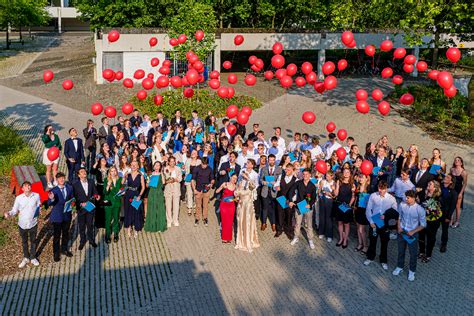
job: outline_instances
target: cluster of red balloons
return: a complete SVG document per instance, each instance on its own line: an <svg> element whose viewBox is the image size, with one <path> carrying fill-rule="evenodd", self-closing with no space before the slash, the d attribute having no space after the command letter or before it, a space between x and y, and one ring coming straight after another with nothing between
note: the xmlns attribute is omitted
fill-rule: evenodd
<svg viewBox="0 0 474 316"><path fill-rule="evenodd" d="M242 108L239 113L239 108L235 105L229 105L226 110L226 115L229 119L236 118L237 122L241 125L243 125L247 124L250 117L252 113L252 109L250 107L246 106L242 107ZM228 126L232 125L233 126L227 129L230 135L234 135L236 131L236 129L235 125L231 124Z"/></svg>
<svg viewBox="0 0 474 316"><path fill-rule="evenodd" d="M350 31L344 31L341 36L341 40L344 45L349 48L355 48L356 46L356 41L355 41L353 33Z"/></svg>
<svg viewBox="0 0 474 316"><path fill-rule="evenodd" d="M43 80L46 84L47 83L51 82L54 78L54 74L51 70L47 70L43 72ZM64 90L71 90L74 86L73 80L67 79L62 82L62 86Z"/></svg>

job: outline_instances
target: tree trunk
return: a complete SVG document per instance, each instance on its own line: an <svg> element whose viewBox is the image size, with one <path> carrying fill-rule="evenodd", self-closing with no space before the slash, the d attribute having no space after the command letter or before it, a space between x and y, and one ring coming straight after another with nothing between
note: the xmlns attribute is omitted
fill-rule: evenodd
<svg viewBox="0 0 474 316"><path fill-rule="evenodd" d="M274 14L272 18L272 22L271 27L273 30L275 27L275 20L276 14Z"/></svg>
<svg viewBox="0 0 474 316"><path fill-rule="evenodd" d="M7 25L6 36L6 50L9 50L10 48L9 33L9 28Z"/></svg>
<svg viewBox="0 0 474 316"><path fill-rule="evenodd" d="M19 35L20 41L22 44L23 46L22 39L22 30L20 25L19 30Z"/></svg>
<svg viewBox="0 0 474 316"><path fill-rule="evenodd" d="M439 47L438 49L439 44L440 36L438 29L435 33L434 46L432 58L432 67L433 69L437 68L438 61Z"/></svg>

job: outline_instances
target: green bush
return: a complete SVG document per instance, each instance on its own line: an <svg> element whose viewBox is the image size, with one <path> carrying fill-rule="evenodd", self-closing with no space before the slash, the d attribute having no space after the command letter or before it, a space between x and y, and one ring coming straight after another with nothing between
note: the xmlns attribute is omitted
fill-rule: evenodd
<svg viewBox="0 0 474 316"><path fill-rule="evenodd" d="M130 100L139 111L147 114L154 118L160 109L167 118L174 117L175 110L180 109L183 117L187 119L191 118L191 112L196 109L201 117L206 117L210 110L216 118L224 117L228 106L232 104L236 105L240 108L247 106L253 109L261 108L262 103L256 98L248 96L235 96L230 99L222 99L216 93L203 89L196 89L193 98L184 98L182 88L167 91L161 94L163 97L163 103L159 106L155 105L153 99L156 93L149 95L146 100L141 101L135 96Z"/></svg>
<svg viewBox="0 0 474 316"><path fill-rule="evenodd" d="M409 107L407 111L412 113L414 118L429 123L430 128L434 131L442 135L446 134L464 139L472 140L474 133L470 125L469 105L468 98L463 96L459 93L453 98L447 98L444 94L443 89L436 85L431 85L417 84L407 87L402 87L396 85L393 95L397 100L404 93L409 92L414 96L415 100L413 104Z"/></svg>
<svg viewBox="0 0 474 316"><path fill-rule="evenodd" d="M32 150L24 140L11 128L6 126L0 125L0 176L10 176L11 168L16 165L34 165L39 174L41 174L45 172L43 164L38 163Z"/></svg>

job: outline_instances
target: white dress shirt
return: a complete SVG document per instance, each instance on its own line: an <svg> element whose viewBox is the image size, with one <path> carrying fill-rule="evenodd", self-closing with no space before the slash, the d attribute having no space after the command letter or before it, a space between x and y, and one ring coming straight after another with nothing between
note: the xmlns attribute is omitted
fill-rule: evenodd
<svg viewBox="0 0 474 316"><path fill-rule="evenodd" d="M402 199L403 201L407 201L406 200L405 192L409 190L413 190L415 189L415 185L408 179L407 181L404 181L400 178L396 178L394 182L390 188L388 190L389 193L394 193L395 197Z"/></svg>
<svg viewBox="0 0 474 316"><path fill-rule="evenodd" d="M337 142L336 141L333 145L329 140L328 143L325 144L326 150L326 159L330 159L331 156L334 151L341 147L341 145Z"/></svg>
<svg viewBox="0 0 474 316"><path fill-rule="evenodd" d="M419 205L420 204L415 203L411 206L404 202L402 202L399 207L400 221L400 225L403 230L407 232L413 230L419 226L427 227L426 218L426 213L424 208Z"/></svg>
<svg viewBox="0 0 474 316"><path fill-rule="evenodd" d="M310 150L311 156L311 160L314 161L315 161L321 157L320 155L323 153L322 150L321 146L317 145Z"/></svg>
<svg viewBox="0 0 474 316"><path fill-rule="evenodd" d="M292 152L297 150L299 149L301 145L301 141L291 141L288 146L287 150L289 151L287 152Z"/></svg>
<svg viewBox="0 0 474 316"><path fill-rule="evenodd" d="M81 184L84 190L86 197L88 194L88 182L87 180L85 181L80 181Z"/></svg>
<svg viewBox="0 0 474 316"><path fill-rule="evenodd" d="M255 186L256 189L259 185L259 178L258 173L252 169L249 174L248 171L246 169L242 169L239 176L239 181L247 181L242 176L244 172L247 172L249 179L249 181L253 183Z"/></svg>
<svg viewBox="0 0 474 316"><path fill-rule="evenodd" d="M372 217L374 214L378 213L382 215L386 212L385 211L391 208L397 210L397 204L395 198L391 195L387 193L382 197L379 192L375 192L370 195L367 205L366 210L366 217L370 224L374 224Z"/></svg>
<svg viewBox="0 0 474 316"><path fill-rule="evenodd" d="M76 138L72 138L75 149L76 152L78 149L78 139Z"/></svg>
<svg viewBox="0 0 474 316"><path fill-rule="evenodd" d="M14 207L8 212L9 216L14 216L19 212L18 224L20 228L25 230L30 229L36 226L38 222L38 217L35 217L36 212L41 205L40 196L36 192L31 192L29 196L26 196L25 193L19 195L15 198Z"/></svg>

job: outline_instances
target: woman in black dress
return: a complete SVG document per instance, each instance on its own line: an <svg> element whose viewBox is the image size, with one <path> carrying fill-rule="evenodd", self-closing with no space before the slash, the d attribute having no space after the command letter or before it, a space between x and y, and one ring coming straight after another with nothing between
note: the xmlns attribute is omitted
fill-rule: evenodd
<svg viewBox="0 0 474 316"><path fill-rule="evenodd" d="M348 167L342 170L341 178L336 182L335 192L337 203L336 202L335 216L336 220L338 223L339 240L336 245L337 247L342 246L343 249L347 248L348 243L348 239L350 231L350 224L353 220L353 215L352 206L355 201L355 186L351 175L351 171ZM344 206L351 208L345 212L341 210L341 205Z"/></svg>
<svg viewBox="0 0 474 316"><path fill-rule="evenodd" d="M105 219L104 198L105 194L104 189L104 181L107 177L108 169L107 158L103 157L98 159L91 169L91 174L95 176L96 185L98 194L100 197L99 201L96 206L95 215L95 226L98 228L105 228Z"/></svg>
<svg viewBox="0 0 474 316"><path fill-rule="evenodd" d="M124 227L127 228L128 233L128 237L131 237L132 225L135 230L134 234L135 238L138 236L138 232L142 230L144 223L144 208L142 202L137 208L132 205L133 200L141 201L145 190L145 181L143 176L139 170L139 165L137 161L132 161L131 166L131 171L123 181L123 184L127 186L127 190L125 194L124 209L125 214L124 223Z"/></svg>
<svg viewBox="0 0 474 316"><path fill-rule="evenodd" d="M355 207L354 218L357 225L358 245L355 249L355 251L360 252L365 255L368 248L367 235L366 231L366 227L369 223L366 216L366 205L368 198L366 197L370 196L369 192L370 184L370 177L363 174L360 174L357 179L357 189L356 187L357 201Z"/></svg>
<svg viewBox="0 0 474 316"><path fill-rule="evenodd" d="M458 194L458 197L456 207L456 211L451 221L452 228L457 228L460 224L460 219L461 211L463 208L463 201L465 188L467 187L467 178L468 174L464 167L463 160L461 157L456 157L454 160L453 165L450 171L450 173L454 176L455 180L455 189Z"/></svg>

